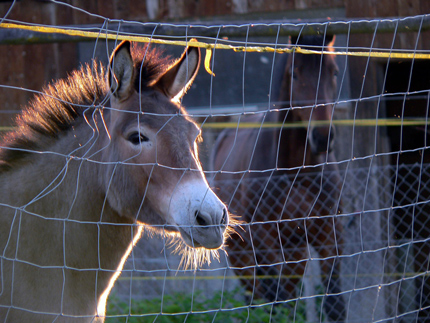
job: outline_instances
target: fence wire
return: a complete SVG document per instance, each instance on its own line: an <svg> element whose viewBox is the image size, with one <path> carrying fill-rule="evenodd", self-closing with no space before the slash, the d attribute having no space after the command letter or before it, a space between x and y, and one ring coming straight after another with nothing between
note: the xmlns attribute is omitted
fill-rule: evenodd
<svg viewBox="0 0 430 323"><path fill-rule="evenodd" d="M428 158L428 108L429 104L428 67L429 50L417 49L429 24L428 15L388 20L258 24L250 24L228 27L241 30L234 40L223 35L223 25L199 26L199 30L210 29L211 35L196 32L195 26L168 24L157 30L158 25L111 20L58 0L51 3L103 20L103 25L89 31L72 29L83 37L96 37L84 50L94 59L100 52L103 61L112 46L107 40L132 39L166 45L189 45L192 37L200 39L194 46L213 50L206 58L205 67L210 70L188 90L192 99L183 101L186 105L193 104L190 115L196 118L204 139L202 162L210 186L228 207L230 213L242 220L216 259L193 268L182 268L180 255L169 249L169 239L156 235L145 226L142 238L133 248L107 302L106 322L397 322L426 322L430 320L430 186L430 166ZM96 221L71 218L72 211L89 176L83 170L88 164L109 169L107 187L114 182L117 169L142 167L182 172L181 178L201 169L177 168L168 163L135 163L129 158L115 163L95 158L112 148L112 139L102 112L116 113L105 96L102 101L79 105L91 135L70 151L13 148L2 141L0 151L17 151L32 156L25 160L34 167L33 161L42 156L61 159L65 166L32 195L28 202L18 205L11 202L20 183L6 183L11 177L2 177L2 161L0 161L0 187L9 187L0 193L1 220L10 227L0 227L4 242L0 250L0 321L9 322L15 310L31 315L48 315L45 321L62 322L63 318L92 321L99 319L96 314L69 313L64 310L70 295L64 286L71 276L84 272L96 276L94 286L83 286L96 296L99 292L97 283L103 273L118 271L103 267L99 236L105 220L102 215L105 207L110 207L106 193L103 197L103 210ZM300 128L310 132L310 126L328 126L337 127L336 160L326 160L317 165L300 164L281 169L270 165L263 169L248 168L239 170L210 169L207 156L213 148L221 127L236 131L264 131L268 128ZM286 53L325 54L342 56L336 75L339 85L335 100L320 102L317 93L323 86L318 82L313 98L290 107L270 96L276 82L277 61ZM26 266L40 273L42 278L32 283L35 289L54 280L54 276L41 274L56 271L59 289L51 294L62 295L41 309L13 298L21 292L21 281L13 276ZM35 248L20 231L26 228L26 220L35 218L46 225L45 235L36 238L49 244L49 229L56 228L61 234L58 251L61 261L53 263L40 262L47 250L34 250L28 259L21 256L22 248ZM93 228L97 256L90 269L71 262L66 250L66 229L70 227ZM335 53L322 44L304 48L290 44L283 29L292 27L294 36L317 32L326 36L342 24L343 34ZM336 107L328 120L312 123L306 120L283 123L263 119L274 111L319 111L330 104ZM369 46L351 46L350 38L357 22L372 25ZM57 194L55 210L68 206L65 218L50 218L51 214L32 206ZM397 34L408 29L411 20L416 33L411 49L397 48ZM5 78L0 87L4 92L31 92L47 97L42 91L27 90ZM388 24L391 29L387 48L373 47L379 28L385 32ZM58 32L58 27L18 22L33 31ZM348 82L363 78L362 89L357 97L352 97ZM400 70L405 62L394 59L407 59L408 65L401 76L390 73L392 60ZM160 129L167 128L184 114L168 114ZM350 69L350 59L367 60L364 70ZM365 92L365 83L376 78L383 86L375 85L372 93ZM111 141L97 151L91 150L103 135ZM0 27L17 27L5 15L0 22ZM371 62L376 56L382 69L373 74ZM145 188L139 211L153 185L148 184ZM5 42L13 43L19 39L3 32ZM277 32L262 40L262 30L273 31L273 25ZM72 183L70 191L59 193L66 183ZM426 74L418 81L412 81L412 74ZM156 223L155 227L167 230L173 226ZM135 237L135 224L128 224L131 236ZM0 112L4 116L18 111L8 109ZM7 280L5 267L12 272L11 281ZM262 117L248 124L246 117ZM44 163L43 168L47 174L54 171ZM406 86L397 88L396 84L406 79ZM94 244L81 253L94 252ZM8 124L0 130L16 130ZM225 174L233 175L234 179L222 179ZM235 49L227 54L217 49ZM71 33L69 28L61 28L60 32ZM168 35L169 28L175 29L175 35ZM126 178L124 187L135 179ZM107 223L114 228L125 224ZM385 112L390 109L396 114L388 116ZM88 208L96 202L86 200ZM138 143L146 142L147 137L141 137ZM242 153L232 149L230 155ZM35 182L25 184L33 189ZM19 3L14 1L10 11ZM323 73L320 67L318 80Z"/></svg>
<svg viewBox="0 0 430 323"><path fill-rule="evenodd" d="M335 254L330 254L334 246L326 244L316 245L309 236L304 238L297 233L297 228L303 228L306 219L308 228L322 219L309 217L310 207L303 195L287 194L294 187L301 188L306 181L319 190L321 186L321 173L289 176L285 175L247 179L218 181L214 185L215 189L221 187L226 191L220 196L229 197L229 209L236 214L250 214L246 206L260 204L253 212L253 221L242 224L244 230L228 242L228 257L212 268L205 267L196 273L186 273L181 277L173 269L175 263L174 258L164 258L155 253L149 255L143 244L137 246L133 259L124 270L124 277L118 281L118 294L123 298L152 298L163 291L168 294L174 290L192 285L200 297L208 297L199 293L208 289L221 290L227 300L224 304L220 296L216 305L206 309L216 314L220 305L234 317L245 319L242 306L255 306L255 299L267 311L274 306L283 308L278 318L317 323L331 315L322 310L321 306L328 292L323 282L327 275L321 272L321 265L326 261L334 258L341 263L341 271L337 274L341 282L339 293L347 304L349 315L346 321L357 322L416 321L421 308L417 298L426 298L425 283L429 274L428 263L428 253L430 245L428 212L430 206L429 189L420 184L430 179L430 164L411 164L350 168L340 172L343 183L340 199L328 195L325 205L341 205L330 209L326 217L331 221L335 218L339 219L339 236ZM294 218L280 219L279 209L283 209L287 203L290 209L300 210ZM244 201L234 195L240 185L247 186L249 194ZM294 282L294 294L283 295L279 290ZM256 290L262 282L269 288L257 294ZM144 285L150 288L145 295L141 295L139 287ZM365 303L369 307L365 313L355 305ZM325 171L325 177L338 176L337 172ZM249 230L255 232L251 241L245 232ZM229 303L231 297L237 300L236 307ZM322 232L320 234L330 236L333 232ZM369 185L368 178L371 174L373 184ZM268 192L266 197L262 200L263 192ZM288 195L287 202L280 197ZM281 246L280 240L289 242ZM288 273L283 266L290 266ZM404 226L414 222L414 226Z"/></svg>

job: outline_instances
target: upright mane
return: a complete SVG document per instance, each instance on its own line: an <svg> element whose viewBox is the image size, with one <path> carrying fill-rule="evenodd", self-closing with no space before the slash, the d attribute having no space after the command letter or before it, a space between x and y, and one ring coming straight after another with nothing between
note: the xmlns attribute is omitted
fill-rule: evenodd
<svg viewBox="0 0 430 323"><path fill-rule="evenodd" d="M14 129L0 137L0 172L9 170L15 162L21 160L33 151L42 150L48 139L56 139L60 134L69 130L81 120L84 113L90 114L94 109L102 107L108 99L108 88L106 82L106 67L95 59L91 64L85 64L79 69L74 71L64 79L58 80L44 87L23 109L16 119ZM132 55L137 75L141 75L135 79L135 87L137 91L145 89L162 74L171 62L170 57L164 57L161 50L145 46L132 46Z"/></svg>

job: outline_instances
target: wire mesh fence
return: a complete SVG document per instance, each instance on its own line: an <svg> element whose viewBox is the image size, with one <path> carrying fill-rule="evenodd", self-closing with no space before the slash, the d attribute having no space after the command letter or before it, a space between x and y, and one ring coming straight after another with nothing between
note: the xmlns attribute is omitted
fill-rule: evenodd
<svg viewBox="0 0 430 323"><path fill-rule="evenodd" d="M9 101L0 121L5 135L0 142L0 321L100 322L427 322L430 318L429 256L430 252L428 125L429 91L426 30L430 27L428 15L386 20L299 21L236 25L186 25L142 23L110 20L57 0L50 3L103 22L101 27L70 28L2 19L0 42L77 42L76 34L86 38L74 48L80 58L93 59L99 56L102 65L92 65L43 90L25 89L5 77L0 85L0 96ZM212 192L222 199L232 216L229 237L217 252L194 253L186 244L200 247L212 227L226 229L226 213L219 214L220 224L207 224L211 220L201 208L184 217L192 223L176 221L174 205L215 205L225 210ZM146 50L131 52L141 58L139 70L124 74L127 45L119 45L109 61L109 55L121 39L129 39L156 44L180 60L172 61ZM19 110L11 106L11 93L40 95L23 116L18 128L10 126L9 116ZM218 167L214 161L225 133L233 134L234 142ZM14 55L19 48L8 45L8 65L18 70L28 51ZM128 75L141 75L132 88L120 93L113 88L128 82L116 80ZM190 108L187 115L171 102L173 87L178 96L189 90L182 103ZM200 57L192 46L201 48L204 68L191 87ZM190 82L181 87L168 76L177 72ZM164 104L173 109L165 114L155 109ZM185 242L172 252L172 239ZM245 161L244 166L229 164L233 158ZM59 51L46 62L64 59ZM116 246L124 247L121 255L109 251ZM186 179L197 176L201 179L188 186ZM120 68L115 69L114 56L120 55ZM362 31L369 33L358 40L352 38ZM292 164L287 163L285 155L296 157ZM121 98L131 92L136 100ZM67 86L79 95L69 95ZM199 161L196 145L202 147ZM181 56L185 44L191 47ZM197 197L186 201L187 193ZM153 206L162 199L166 204Z"/></svg>
<svg viewBox="0 0 430 323"><path fill-rule="evenodd" d="M405 322L425 321L426 317L418 318L420 312L427 309L425 283L428 272L428 188L421 186L430 176L430 164L411 164L350 168L339 173L345 182L339 199L327 195L327 204L338 205L341 201L341 211L333 207L327 218L331 221L338 217L338 237L335 254L330 254L333 246L326 244L316 245L312 240L312 233L308 231L313 222L319 223L322 219L309 217L310 207L302 196L292 196L287 193L293 185L300 187L304 181L310 181L314 187L321 187L321 173L301 175L286 175L216 182L213 187L222 187L230 192L236 192L239 185L245 185L250 193L247 198L260 200L265 190L274 196L272 203L262 202L253 213L254 220L242 225L244 230L230 240L227 247L228 257L211 267L203 267L197 272L184 273L176 270L179 258L168 254L160 256L164 244L160 240L158 249L144 246L150 242L140 243L135 250L134 256L125 267L123 277L118 281L115 295L125 302L141 299L157 299L157 295L174 295L178 291L189 292L190 285L198 300L203 299L209 295L200 295L201 291L210 290L219 297L205 309L214 314L229 310L232 317L245 318L242 307L263 308L269 318L272 310L279 310L282 315L273 318L312 322L320 322L328 319L332 314L324 310L324 301L330 293L324 283L328 276L321 271L322 264L332 258L341 264L339 273L333 275L333 268L329 270L329 279L341 281L337 292L343 299L348 322L380 322L401 320ZM283 208L285 203L280 204L280 196L287 195L292 207L302 214L290 219L280 219L279 208ZM252 204L251 200L240 201L233 194L228 207L237 214L248 214L246 203ZM401 227L406 217L414 218L415 229ZM327 177L339 175L330 171L324 173ZM325 231L318 234L330 236L334 233ZM252 319L252 309L249 320L258 321L258 315ZM145 286L147 293L141 294L141 286ZM251 240L245 231L253 231ZM305 236L300 236L298 230L304 230ZM370 175L373 180L370 186L368 179ZM235 300L236 307L228 302ZM271 220L261 221L262 216Z"/></svg>

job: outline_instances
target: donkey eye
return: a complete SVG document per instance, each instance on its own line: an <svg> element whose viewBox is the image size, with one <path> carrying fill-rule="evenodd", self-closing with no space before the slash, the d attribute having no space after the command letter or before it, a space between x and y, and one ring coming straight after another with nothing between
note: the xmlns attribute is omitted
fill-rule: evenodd
<svg viewBox="0 0 430 323"><path fill-rule="evenodd" d="M129 135L128 140L130 142L134 145L139 145L140 143L149 141L149 138L138 132L133 132L133 133Z"/></svg>

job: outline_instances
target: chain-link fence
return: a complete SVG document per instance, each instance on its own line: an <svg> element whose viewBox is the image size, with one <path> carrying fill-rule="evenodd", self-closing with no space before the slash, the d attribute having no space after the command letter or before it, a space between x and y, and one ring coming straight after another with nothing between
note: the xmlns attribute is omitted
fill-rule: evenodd
<svg viewBox="0 0 430 323"><path fill-rule="evenodd" d="M135 250L116 289L116 296L138 298L189 290L191 281L194 290L218 290L225 294L238 289L242 291L235 296L244 300L245 304L260 303L285 307L290 310L291 318L303 316L307 322L318 322L337 315L334 311L341 311L348 322L387 321L416 322L419 315L422 323L428 319L428 287L427 282L429 246L429 189L426 184L430 176L430 164L423 164L378 166L354 168L352 163L338 172L328 171L295 175L275 175L214 182L215 189L223 188L223 197L230 196L228 201L231 212L238 215L249 214L254 218L228 242L228 259L221 256L221 262L201 268L198 272L177 270L179 259L163 248L164 242L160 240L160 248L156 248L151 240L151 256L145 242L141 242ZM309 216L321 191L322 182L330 183L331 176L340 176L343 185L339 188L340 200L335 194L324 194L324 201L326 217ZM239 197L239 186L244 186L249 194ZM292 213L290 217L281 216L279 210ZM141 294L141 286L146 287L147 293ZM258 205L250 210L247 206ZM315 226L322 230L314 232ZM317 238L325 243L316 243ZM326 243L332 240L336 245ZM340 271L335 271L339 263Z"/></svg>
<svg viewBox="0 0 430 323"><path fill-rule="evenodd" d="M68 151L59 156L68 164L52 179L39 185L27 177L11 182L7 176L0 183L10 182L10 188L1 201L4 243L0 267L0 321L16 321L10 312L21 312L32 321L45 314L57 322L67 319L103 320L105 302L111 286L116 283L107 303L106 322L321 322L430 322L429 257L430 253L429 198L430 161L428 157L429 57L428 44L429 14L396 19L353 20L347 15L341 20L324 18L332 15L324 13L320 24L315 20L296 20L298 12L290 12L294 20L273 20L225 25L208 20L202 25L155 23L140 23L142 18L104 17L97 10L56 1L40 4L50 18L35 19L31 5L14 1L2 17L0 42L4 44L28 44L21 46L4 46L3 113L8 116L16 113L32 93L41 89L37 83L63 76L79 62L97 58L108 63L111 51L122 38L158 44L174 57L179 57L185 45L199 45L205 52L204 66L209 73L200 73L183 102L191 116L199 122L207 147L201 155L203 168L208 171L206 156L221 128L239 129L249 127L242 120L249 116L277 109L278 97L273 96L278 60L288 52L305 54L309 49L288 43L290 36L313 34L328 35L337 34L334 53L320 46L312 48L324 56L336 53L338 91L335 99L318 103L314 99L326 83L321 83L322 69L318 69L318 88L309 100L297 100L294 108L315 108L329 104L336 106L328 122L336 126L336 161L284 171L249 167L234 180L222 180L217 171L205 173L213 189L229 207L229 211L244 221L219 252L219 259L192 269L180 267L181 257L169 250L169 241L156 235L143 219L145 234L135 247L129 244L131 253L122 271L125 255L112 266L106 267L103 259L112 260L112 253L100 252L105 243L97 235L103 227L123 227L114 221L105 223L103 212L112 206L105 201L100 209L93 212L95 221L69 218L77 201L83 201L83 213L88 213L93 200L82 191L83 186L95 192L98 185L86 184L87 176L81 165L109 167L113 161L90 159L111 145L106 145L94 155L89 150L79 157ZM70 244L68 240L79 236L65 231L69 227L94 228L93 247L81 238ZM84 124L98 123L98 135L115 138L115 131L101 118L86 119ZM18 295L30 295L32 291L23 286L48 292L38 308L31 303L42 299L40 291L31 301L18 301ZM74 266L72 255L87 255L94 251L94 265ZM35 192L31 201L12 202L25 194L14 190L21 182ZM78 106L110 114L111 105L92 101ZM71 292L65 284L82 274L91 276L91 284L75 279L82 287ZM39 259L54 253L47 245L57 239L58 261L42 263ZM30 240L24 230L34 234L34 226L24 222L34 218L42 224L42 233ZM57 155L50 147L31 151L33 157ZM28 208L52 197L48 211ZM113 277L104 293L99 281L106 272ZM63 204L64 218L51 218L51 206L56 211ZM6 116L0 120L0 131L13 130ZM44 166L44 174L52 175L56 172L46 162L30 163ZM128 158L123 158L116 165L137 168L147 163L127 164ZM68 312L69 299L77 300L77 310ZM53 48L28 43L55 41ZM131 239L137 226L132 215L130 225ZM66 250L78 242L84 243L73 253ZM109 234L112 247L120 241L116 235ZM72 189L63 191L63 183L76 183ZM76 139L77 150L84 151L83 141ZM257 128L281 126L268 123L257 124ZM84 300L84 292L90 295L93 308ZM80 28L64 28L57 25L70 25L74 21ZM153 165L173 170L171 163ZM81 133L71 124L75 139ZM26 250L33 250L26 259L21 253ZM21 276L19 268L32 268ZM345 14L340 7L329 12ZM53 281L59 282L55 288L46 287ZM35 247L34 240L43 242L42 247ZM43 178L42 172L33 171L36 177ZM71 37L77 32L86 38ZM241 155L232 148L232 155Z"/></svg>

